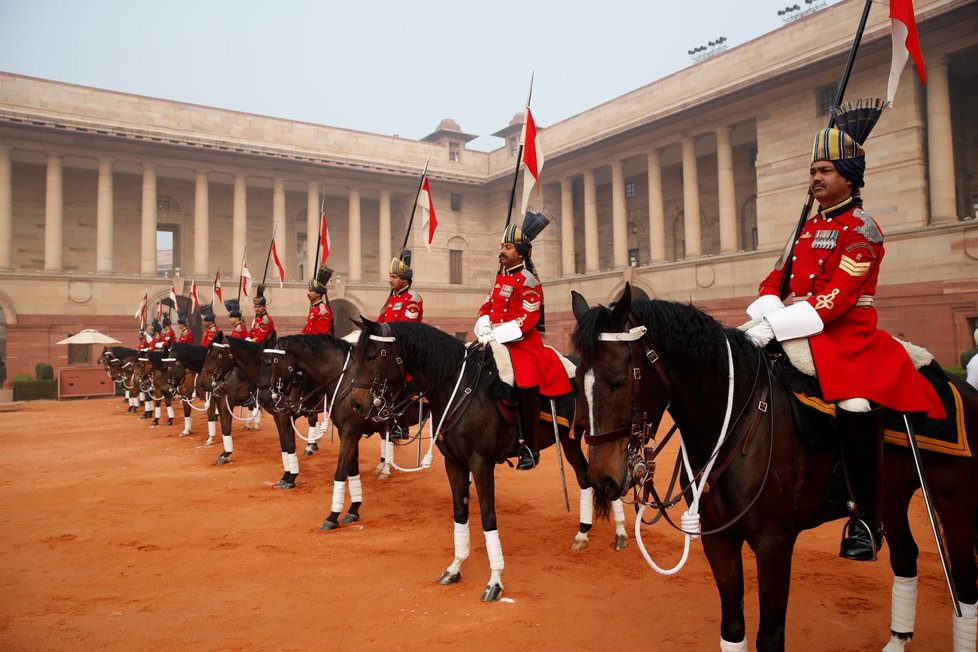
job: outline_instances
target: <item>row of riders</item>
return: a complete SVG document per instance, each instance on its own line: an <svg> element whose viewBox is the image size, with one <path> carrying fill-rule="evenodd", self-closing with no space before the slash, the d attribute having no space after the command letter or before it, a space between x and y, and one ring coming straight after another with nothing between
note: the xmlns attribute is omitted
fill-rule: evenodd
<svg viewBox="0 0 978 652"><path fill-rule="evenodd" d="M253 327L244 329L237 304L228 305L233 328L227 336L215 328L213 312L204 310L205 332L201 347L186 342L184 319L180 338L163 330L161 350L133 354L152 370L154 386L183 399L208 394L209 443L221 418L226 462L231 453L231 407L256 402L274 416L280 437L284 475L277 485L292 488L298 474L294 418L309 417L309 454L318 439L317 416L323 412L339 432L340 444L331 507L323 529L358 520L362 497L357 448L362 436L380 432L388 440L431 416L431 439L443 455L453 498L454 558L437 582L457 583L470 550L469 491L475 481L491 574L482 600L500 599L504 564L494 505L494 466L517 456L517 469L534 469L541 449L555 444L574 470L580 489L580 523L573 550L586 548L595 502L600 512L614 506L617 549L625 546L623 495L659 511L672 524L666 508L683 500L703 508L676 527L701 538L722 599L721 650L747 650L742 549L745 541L756 554L761 610L756 649L783 650L792 547L800 531L847 515L840 557L874 561L883 541L885 519L894 575L890 651L902 650L912 637L915 616L917 547L909 531L906 508L919 485L907 448L883 443L887 414L907 414L922 428L952 422L964 424L964 455L950 457L924 451L924 465L943 527L957 601L953 623L954 650L975 650L977 592L975 552L978 517L978 475L974 455L978 425L978 391L938 371L938 381L926 379L908 346L878 329L873 300L884 254L882 230L863 207L866 139L880 114L861 112L858 123L840 108L834 126L815 135L809 174L817 209L792 236L786 254L762 284L743 328L726 328L695 307L663 301L633 300L629 285L612 307L592 307L574 292L576 368L543 343L544 295L532 258L532 241L551 221L541 213L527 212L521 225L507 225L500 244L498 273L474 324L475 341L468 345L423 322L422 297L414 290L408 250L390 263L390 298L376 322L361 317L355 344L334 337L326 286L332 270L323 267L308 285L309 315L302 334L277 337L261 291L256 295ZM817 399L831 410L829 436L820 444L804 439L788 381L799 376L798 363L785 351L806 341ZM680 431L682 452L667 495L660 499L651 483L655 458L676 428L657 443L657 429L666 408ZM103 360L115 373L134 362L109 348ZM953 415L934 388L946 384L957 399ZM351 506L341 520L348 487ZM420 394L427 409L416 409Z"/></svg>

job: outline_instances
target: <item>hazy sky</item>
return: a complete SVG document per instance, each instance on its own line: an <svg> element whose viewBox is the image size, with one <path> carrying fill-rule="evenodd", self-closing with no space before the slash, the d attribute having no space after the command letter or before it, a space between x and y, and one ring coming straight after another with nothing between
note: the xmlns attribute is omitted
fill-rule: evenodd
<svg viewBox="0 0 978 652"><path fill-rule="evenodd" d="M461 0L374 1L290 0L167 0L149 3L137 0L0 0L0 70L96 87L371 132L418 139L435 130L441 118L453 117L465 132L481 136L468 147L488 151L504 144L489 134L504 127L525 104L531 73L535 74L532 107L539 126L555 123L692 64L688 51L724 35L731 48L783 26L778 10L795 3L806 9L805 0L687 0L667 3L661 0L499 0L476 2Z"/></svg>

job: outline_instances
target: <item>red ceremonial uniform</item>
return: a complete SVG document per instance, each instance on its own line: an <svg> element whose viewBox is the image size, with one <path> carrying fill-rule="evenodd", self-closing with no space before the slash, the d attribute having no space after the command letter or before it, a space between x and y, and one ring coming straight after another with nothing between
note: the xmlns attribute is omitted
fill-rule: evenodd
<svg viewBox="0 0 978 652"><path fill-rule="evenodd" d="M181 330L177 340L178 343L191 344L193 343L193 334L191 330L185 326L181 326Z"/></svg>
<svg viewBox="0 0 978 652"><path fill-rule="evenodd" d="M151 350L155 350L157 347L157 345L163 345L165 342L164 336L162 332L158 333L155 333L150 341L148 349Z"/></svg>
<svg viewBox="0 0 978 652"><path fill-rule="evenodd" d="M268 337L274 329L274 322L267 312L260 316L255 315L248 338L255 343L263 343Z"/></svg>
<svg viewBox="0 0 978 652"><path fill-rule="evenodd" d="M300 334L333 334L333 315L331 310L321 296L318 300L310 305L306 323Z"/></svg>
<svg viewBox="0 0 978 652"><path fill-rule="evenodd" d="M523 335L520 339L505 343L511 353L516 383L520 387L530 387L539 386L541 395L552 397L560 396L571 391L568 375L554 350L545 347L541 336L535 327L540 317L540 312L543 301L543 291L539 279L521 264L502 273L498 273L492 290L480 309L479 316L488 315L493 328L505 322L516 321Z"/></svg>
<svg viewBox="0 0 978 652"><path fill-rule="evenodd" d="M205 347L208 347L216 336L218 332L216 325L212 323L209 327L205 328L202 334L201 345Z"/></svg>
<svg viewBox="0 0 978 652"><path fill-rule="evenodd" d="M399 291L391 294L388 299L387 303L376 321L382 323L401 321L412 321L421 322L423 317L423 302L420 294L407 286Z"/></svg>
<svg viewBox="0 0 978 652"><path fill-rule="evenodd" d="M865 398L899 412L927 412L931 418L944 419L945 412L935 391L928 381L916 371L904 348L893 337L877 328L878 315L873 305L880 265L884 255L883 235L873 218L863 210L859 199L851 197L844 202L828 209L821 209L808 220L795 244L792 274L789 287L797 300L805 300L815 309L824 324L822 332L808 338L824 400L833 402L851 398ZM760 285L759 294L778 296L783 271L776 269Z"/></svg>
<svg viewBox="0 0 978 652"><path fill-rule="evenodd" d="M168 326L163 329L162 334L162 340L165 346L171 346L175 342L176 338L175 332L172 327Z"/></svg>
<svg viewBox="0 0 978 652"><path fill-rule="evenodd" d="M232 330L229 336L241 339L246 339L248 336L248 332L246 328L242 322L238 321L237 323L233 325Z"/></svg>

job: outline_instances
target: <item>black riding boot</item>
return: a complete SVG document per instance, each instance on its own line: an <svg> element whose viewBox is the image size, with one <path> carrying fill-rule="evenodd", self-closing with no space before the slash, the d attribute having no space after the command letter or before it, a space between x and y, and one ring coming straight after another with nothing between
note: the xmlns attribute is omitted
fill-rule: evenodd
<svg viewBox="0 0 978 652"><path fill-rule="evenodd" d="M840 434L844 460L855 503L849 503L850 518L844 529L839 557L860 561L875 561L883 539L882 511L883 501L883 447L884 411L878 408L869 412L853 413L837 408L837 426Z"/></svg>
<svg viewBox="0 0 978 652"><path fill-rule="evenodd" d="M519 459L516 469L521 470L528 470L535 467L539 461L539 445L537 437L538 427L540 420L540 396L538 387L519 388L519 421L520 435Z"/></svg>

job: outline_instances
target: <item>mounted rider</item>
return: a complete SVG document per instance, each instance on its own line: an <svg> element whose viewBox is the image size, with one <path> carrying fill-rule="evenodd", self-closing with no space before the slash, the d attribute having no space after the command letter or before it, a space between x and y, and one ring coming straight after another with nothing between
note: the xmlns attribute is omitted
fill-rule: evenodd
<svg viewBox="0 0 978 652"><path fill-rule="evenodd" d="M946 413L933 387L916 371L904 347L889 334L877 328L878 317L873 302L884 252L882 232L875 220L863 208L859 188L864 187L865 153L862 145L882 112L882 104L863 106L861 101L856 107L839 107L834 110L836 128L823 129L815 137L810 168L811 192L820 205L795 239L789 288L795 302L785 308L779 294L784 271L780 263L760 284L759 297L748 309L748 315L761 321L745 333L760 348L775 338L778 342L807 336L824 400L837 403L836 424L841 436L843 456L849 471L853 472L851 515L839 556L860 561L874 560L882 543L883 455L884 407L902 413L925 413L932 418L943 419Z"/></svg>
<svg viewBox="0 0 978 652"><path fill-rule="evenodd" d="M226 307L232 328L231 332L227 335L240 339L246 339L248 336L248 332L242 321L242 316L238 300L231 299L224 302Z"/></svg>
<svg viewBox="0 0 978 652"><path fill-rule="evenodd" d="M322 265L314 278L310 279L307 288L307 298L311 301L306 323L300 334L333 334L334 330L333 323L333 315L328 300L327 285L333 273L332 269Z"/></svg>
<svg viewBox="0 0 978 652"><path fill-rule="evenodd" d="M421 322L423 318L423 301L421 295L412 288L413 278L413 271L411 267L411 250L403 249L400 256L392 259L389 274L391 291L387 301L377 320L378 323L402 321L412 321Z"/></svg>
<svg viewBox="0 0 978 652"><path fill-rule="evenodd" d="M207 348L219 332L215 323L215 316L212 310L209 306L206 306L201 309L201 314L204 327L202 332L201 345Z"/></svg>
<svg viewBox="0 0 978 652"><path fill-rule="evenodd" d="M169 347L176 341L176 335L171 323L170 314L163 315L162 324L162 340L164 346Z"/></svg>
<svg viewBox="0 0 978 652"><path fill-rule="evenodd" d="M551 221L541 213L527 212L521 226L511 224L504 229L499 256L500 266L492 289L481 307L474 331L481 345L486 345L493 340L506 345L511 355L516 383L519 390L519 416L522 432L518 470L532 469L539 459L537 435L540 411L541 396L556 397L572 391L566 370L554 350L544 346L541 334L544 326L543 313L543 288L532 261L532 241Z"/></svg>
<svg viewBox="0 0 978 652"><path fill-rule="evenodd" d="M264 295L265 288L264 284L259 284L256 289L256 295L253 300L255 315L251 328L246 339L256 343L263 343L271 335L274 330L274 323L266 308L267 301Z"/></svg>
<svg viewBox="0 0 978 652"><path fill-rule="evenodd" d="M178 315L178 323L180 328L180 332L177 336L177 342L185 344L193 344L193 334L187 323L187 319L184 313L180 312Z"/></svg>

